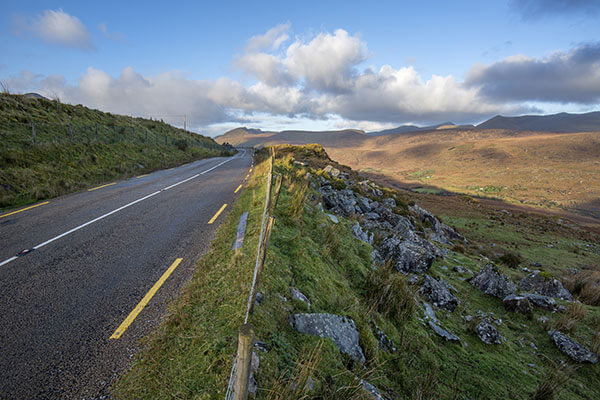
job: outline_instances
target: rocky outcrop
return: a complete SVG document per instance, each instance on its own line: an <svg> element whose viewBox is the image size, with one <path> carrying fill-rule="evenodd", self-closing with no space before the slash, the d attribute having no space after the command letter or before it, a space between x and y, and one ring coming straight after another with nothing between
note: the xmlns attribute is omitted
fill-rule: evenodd
<svg viewBox="0 0 600 400"><path fill-rule="evenodd" d="M519 287L523 290L541 295L547 296L564 300L572 301L574 296L566 289L565 289L560 281L549 275L536 271L523 278L519 283Z"/></svg>
<svg viewBox="0 0 600 400"><path fill-rule="evenodd" d="M475 332L482 341L487 344L501 344L503 339L497 329L486 320L484 319L477 324L475 328Z"/></svg>
<svg viewBox="0 0 600 400"><path fill-rule="evenodd" d="M497 269L493 264L486 264L481 270L472 277L468 279L469 283L475 286L485 293L496 297L502 299L506 298L506 296L513 294L517 291L516 285L500 272Z"/></svg>
<svg viewBox="0 0 600 400"><path fill-rule="evenodd" d="M441 283L442 279L439 281L426 274L423 279L423 283L420 290L421 295L425 296L428 300L436 306L447 310L453 312L460 303L457 297L452 294L446 285Z"/></svg>
<svg viewBox="0 0 600 400"><path fill-rule="evenodd" d="M573 360L580 363L591 363L596 364L598 361L598 355L596 355L580 344L574 341L562 332L556 330L552 330L548 332L550 338L555 344L559 350L568 356Z"/></svg>
<svg viewBox="0 0 600 400"><path fill-rule="evenodd" d="M409 208L413 213L417 215L421 222L426 225L430 239L440 243L451 245L453 240L457 240L466 242L466 239L452 228L442 222L432 214L417 205L414 205Z"/></svg>
<svg viewBox="0 0 600 400"><path fill-rule="evenodd" d="M385 333L380 329L378 325L371 321L373 332L378 341L379 347L383 350L389 352L394 352L397 350L393 343Z"/></svg>
<svg viewBox="0 0 600 400"><path fill-rule="evenodd" d="M427 271L431 266L433 262L440 254L439 250L429 242L415 234L403 240L397 236L393 236L384 240L380 246L379 251L381 255L384 259L392 259L396 270L405 273L422 273Z"/></svg>
<svg viewBox="0 0 600 400"><path fill-rule="evenodd" d="M374 235L372 232L369 236L369 233L364 231L363 230L357 220L353 225L351 229L351 231L354 237L360 240L369 244L372 244Z"/></svg>
<svg viewBox="0 0 600 400"><path fill-rule="evenodd" d="M518 295L509 295L503 299L503 304L506 311L520 313L526 315L532 315L532 306L530 302L526 297Z"/></svg>
<svg viewBox="0 0 600 400"><path fill-rule="evenodd" d="M299 314L294 314L290 316L289 321L293 328L302 333L316 335L320 337L331 339L334 344L344 353L348 355L361 364L365 363L365 358L362 350L359 344L359 334L353 320L344 316L322 313L307 314L306 312Z"/></svg>
<svg viewBox="0 0 600 400"><path fill-rule="evenodd" d="M547 296L529 293L521 293L520 296L527 298L532 305L546 310L552 311L556 310L558 306L556 301L554 298Z"/></svg>

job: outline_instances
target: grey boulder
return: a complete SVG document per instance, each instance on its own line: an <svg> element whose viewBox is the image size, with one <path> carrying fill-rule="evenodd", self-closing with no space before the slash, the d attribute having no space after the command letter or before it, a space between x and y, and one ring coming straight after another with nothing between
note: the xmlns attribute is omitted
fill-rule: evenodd
<svg viewBox="0 0 600 400"><path fill-rule="evenodd" d="M573 296L567 289L565 289L560 281L555 278L542 275L539 271L535 271L522 279L519 283L520 288L523 290L546 296L552 297L564 300L573 301Z"/></svg>
<svg viewBox="0 0 600 400"><path fill-rule="evenodd" d="M503 304L506 311L520 313L526 315L531 315L532 311L532 306L530 302L527 297L522 296L518 295L509 295L503 299Z"/></svg>
<svg viewBox="0 0 600 400"><path fill-rule="evenodd" d="M506 296L513 294L517 291L516 285L500 272L496 268L493 264L486 264L481 270L472 277L468 279L468 282L475 286L485 293L496 297L502 299L506 298Z"/></svg>
<svg viewBox="0 0 600 400"><path fill-rule="evenodd" d="M475 330L477 335L484 343L489 344L502 344L502 337L495 327L486 320L482 320L476 325Z"/></svg>
<svg viewBox="0 0 600 400"><path fill-rule="evenodd" d="M558 306L556 301L554 298L547 296L529 293L521 293L520 296L527 298L532 305L541 308L551 311L555 310Z"/></svg>
<svg viewBox="0 0 600 400"><path fill-rule="evenodd" d="M426 274L423 279L423 283L420 290L421 295L423 295L436 306L447 310L453 312L460 303L457 297L452 294L446 285L443 284L441 279L439 281Z"/></svg>
<svg viewBox="0 0 600 400"><path fill-rule="evenodd" d="M291 286L290 290L291 298L302 302L306 304L307 304L308 308L310 308L310 302L306 296L299 290Z"/></svg>
<svg viewBox="0 0 600 400"><path fill-rule="evenodd" d="M443 338L447 341L460 341L460 338L454 334L442 328L434 322L430 320L431 321L428 321L429 326L434 330L434 332Z"/></svg>
<svg viewBox="0 0 600 400"><path fill-rule="evenodd" d="M353 320L344 316L322 313L314 313L312 314L304 313L290 315L289 321L292 327L301 333L316 335L323 338L328 338L344 353L348 355L361 364L365 363L365 358L362 350L359 344L359 334Z"/></svg>
<svg viewBox="0 0 600 400"><path fill-rule="evenodd" d="M573 360L580 363L589 363L596 364L598 361L598 355L596 355L580 344L574 341L560 331L552 330L548 332L550 338L555 344L559 350L568 356Z"/></svg>
<svg viewBox="0 0 600 400"><path fill-rule="evenodd" d="M360 225L358 221L356 221L351 228L351 231L354 237L366 243L371 244L372 244L374 235L373 234L369 235L369 233L363 230Z"/></svg>
<svg viewBox="0 0 600 400"><path fill-rule="evenodd" d="M384 259L392 259L397 270L404 273L422 273L427 271L431 266L433 262L440 253L438 249L426 240L421 238L418 235L414 234L408 238L402 239L395 235L383 241L379 249L381 254Z"/></svg>

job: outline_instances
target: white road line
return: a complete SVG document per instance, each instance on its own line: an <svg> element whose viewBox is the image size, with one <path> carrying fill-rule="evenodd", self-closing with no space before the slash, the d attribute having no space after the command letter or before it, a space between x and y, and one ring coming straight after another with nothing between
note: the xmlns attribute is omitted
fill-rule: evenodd
<svg viewBox="0 0 600 400"><path fill-rule="evenodd" d="M245 149L241 156L236 155L200 173L194 175L181 181L131 202L120 207L96 218L74 228L35 246L31 249L36 250L85 227L131 206L143 201L183 183L187 182L199 176L211 171L224 164L237 158L241 158L245 153ZM14 256L1 262L0 261L0 266L7 264L19 258L20 257Z"/></svg>

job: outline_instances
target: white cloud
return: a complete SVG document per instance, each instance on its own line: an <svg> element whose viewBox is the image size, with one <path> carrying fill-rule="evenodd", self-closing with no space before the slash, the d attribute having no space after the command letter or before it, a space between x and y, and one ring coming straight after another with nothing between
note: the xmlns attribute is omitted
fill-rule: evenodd
<svg viewBox="0 0 600 400"><path fill-rule="evenodd" d="M255 79L247 85L224 76L215 80L192 80L180 71L170 71L154 76L143 76L131 67L124 68L118 77L90 66L75 84L68 84L61 75L41 76L26 71L7 80L15 92L35 90L70 103L79 103L111 112L147 116L187 115L189 126L203 129L210 126L214 133L221 127L238 123L272 129L288 126L337 129L355 127L367 130L380 130L405 123L432 124L449 121L459 123L479 121L498 113L510 114L539 111L539 105L535 101L557 102L562 89L552 90L547 98L531 98L521 92L535 83L541 83L528 78L530 69L537 76L551 64L557 66L551 76L560 84L561 71L590 71L595 73L581 74L581 82L596 83L600 47L589 45L542 60L531 59L520 55L486 66L474 66L464 83L449 75L422 76L412 67L394 67L386 64L378 68L363 68L369 52L367 46L359 37L340 29L331 33L323 32L308 38L297 37L287 43L290 24L283 24L249 40L245 52L234 59L234 64ZM593 93L598 93L596 85L584 85ZM181 124L181 117L170 119L165 121ZM502 92L492 84L504 84ZM522 77L510 75L521 70ZM575 96L564 90L562 96Z"/></svg>
<svg viewBox="0 0 600 400"><path fill-rule="evenodd" d="M28 21L22 18L16 21L17 29L17 33L24 32L34 35L46 42L79 49L89 50L94 48L90 33L83 23L76 17L69 14L60 9L56 10L45 10L43 13Z"/></svg>
<svg viewBox="0 0 600 400"><path fill-rule="evenodd" d="M268 30L265 34L253 36L247 41L246 52L251 53L266 50L277 50L283 42L289 39L288 33L290 29L291 25L289 22L285 24L280 24Z"/></svg>

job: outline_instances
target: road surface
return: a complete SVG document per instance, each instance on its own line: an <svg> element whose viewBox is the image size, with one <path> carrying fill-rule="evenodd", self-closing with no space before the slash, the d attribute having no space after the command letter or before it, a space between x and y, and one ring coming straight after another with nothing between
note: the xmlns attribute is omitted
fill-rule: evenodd
<svg viewBox="0 0 600 400"><path fill-rule="evenodd" d="M165 313L167 303L174 298L193 274L196 260L205 252L219 224L239 194L234 192L244 180L251 166L251 153L243 150L233 157L207 159L58 198L21 212L0 213L0 399L75 398L99 398L107 393L116 376L127 366L141 338L159 324ZM168 269L171 273L147 304L123 331L124 322ZM111 339L119 328L121 337Z"/></svg>

